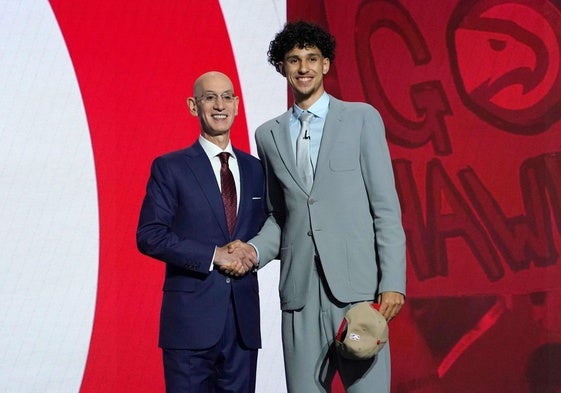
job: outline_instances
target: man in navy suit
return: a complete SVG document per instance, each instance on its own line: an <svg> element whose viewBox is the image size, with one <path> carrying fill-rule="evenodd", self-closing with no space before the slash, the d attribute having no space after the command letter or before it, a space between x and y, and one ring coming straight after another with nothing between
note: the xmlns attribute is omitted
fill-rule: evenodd
<svg viewBox="0 0 561 393"><path fill-rule="evenodd" d="M259 159L232 147L229 136L239 102L230 79L220 72L212 71L199 76L194 85L194 96L188 99L189 112L200 119L201 135L191 147L158 157L153 162L137 230L137 244L140 251L165 263L166 269L160 324L159 344L163 351L164 372L167 392L196 393L217 392L254 392L258 349L261 344L259 321L259 304L257 274L253 266L256 261L242 251L229 254L226 245L234 239L246 241L258 233L266 217L264 174ZM231 208L222 198L230 195ZM223 183L225 177L233 178L233 183Z"/></svg>

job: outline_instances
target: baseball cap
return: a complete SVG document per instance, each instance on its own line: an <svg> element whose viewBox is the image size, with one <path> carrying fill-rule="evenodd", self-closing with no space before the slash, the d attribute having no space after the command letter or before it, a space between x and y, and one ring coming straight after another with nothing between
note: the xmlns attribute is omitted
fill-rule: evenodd
<svg viewBox="0 0 561 393"><path fill-rule="evenodd" d="M375 356L384 346L388 339L388 325L386 320L378 310L380 305L365 301L353 305L347 312L340 325L336 339L336 346L340 354L344 357L350 359L369 359Z"/></svg>

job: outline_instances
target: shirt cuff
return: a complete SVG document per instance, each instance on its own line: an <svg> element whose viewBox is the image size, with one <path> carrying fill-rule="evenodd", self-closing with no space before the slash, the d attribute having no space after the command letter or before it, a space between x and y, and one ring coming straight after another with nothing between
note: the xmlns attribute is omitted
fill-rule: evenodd
<svg viewBox="0 0 561 393"><path fill-rule="evenodd" d="M254 268L256 269L259 268L260 260L259 250L257 248L254 244L248 242L247 244L251 245L254 249L256 253L257 257L257 262Z"/></svg>
<svg viewBox="0 0 561 393"><path fill-rule="evenodd" d="M210 265L209 271L213 271L214 269L214 261L216 254L217 246L215 246L215 248L212 258Z"/></svg>

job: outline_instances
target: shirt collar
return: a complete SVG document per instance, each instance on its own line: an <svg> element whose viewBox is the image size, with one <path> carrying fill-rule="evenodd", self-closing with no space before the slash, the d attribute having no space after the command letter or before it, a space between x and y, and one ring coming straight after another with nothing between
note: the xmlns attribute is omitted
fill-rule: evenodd
<svg viewBox="0 0 561 393"><path fill-rule="evenodd" d="M226 152L230 153L231 158L236 158L230 141L225 149L223 150L219 147L213 143L201 136L199 136L198 140L208 157L211 158L215 157L222 152Z"/></svg>
<svg viewBox="0 0 561 393"><path fill-rule="evenodd" d="M320 98L309 108L308 107L307 111L312 113L316 117L325 119L328 111L330 98L328 94L325 91ZM297 120L300 116L304 110L297 105L295 103L293 106L292 116Z"/></svg>

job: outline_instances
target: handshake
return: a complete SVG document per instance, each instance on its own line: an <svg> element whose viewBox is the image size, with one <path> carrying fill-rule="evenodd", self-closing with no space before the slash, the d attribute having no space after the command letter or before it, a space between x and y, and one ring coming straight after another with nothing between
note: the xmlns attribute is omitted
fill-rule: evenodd
<svg viewBox="0 0 561 393"><path fill-rule="evenodd" d="M251 271L258 265L256 249L252 246L239 240L236 240L221 247L217 247L214 260L214 264L219 267L220 270L229 275L238 276L242 276Z"/></svg>

